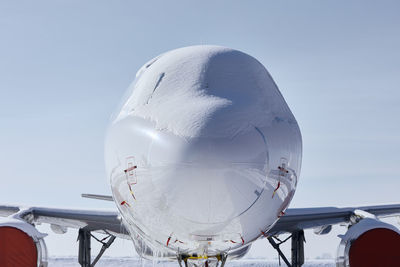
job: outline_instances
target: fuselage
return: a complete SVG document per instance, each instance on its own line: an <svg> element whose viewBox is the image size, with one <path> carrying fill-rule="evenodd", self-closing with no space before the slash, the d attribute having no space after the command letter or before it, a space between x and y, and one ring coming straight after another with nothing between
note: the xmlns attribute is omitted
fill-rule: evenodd
<svg viewBox="0 0 400 267"><path fill-rule="evenodd" d="M106 139L105 159L114 199L139 253L146 254L150 250L159 254L175 254L179 253L215 255L219 253L238 250L265 234L284 213L295 192L301 165L302 142L298 124L274 82L262 64L247 54L231 49L214 46L193 46L170 51L150 61L140 69L122 104L112 121Z"/></svg>

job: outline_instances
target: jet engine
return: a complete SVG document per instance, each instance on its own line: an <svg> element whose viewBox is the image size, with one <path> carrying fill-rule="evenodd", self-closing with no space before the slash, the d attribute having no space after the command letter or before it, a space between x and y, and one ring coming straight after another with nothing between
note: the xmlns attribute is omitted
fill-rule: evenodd
<svg viewBox="0 0 400 267"><path fill-rule="evenodd" d="M398 266L400 259L400 255L399 251L400 245L400 231L395 226L383 222L375 218L363 218L349 228L345 235L340 235L341 241L338 250L336 262L336 267L373 267L380 266L387 267Z"/></svg>
<svg viewBox="0 0 400 267"><path fill-rule="evenodd" d="M0 219L0 266L31 267L47 267L47 249L43 238L47 235L41 233L32 225L23 220L7 217L9 218Z"/></svg>

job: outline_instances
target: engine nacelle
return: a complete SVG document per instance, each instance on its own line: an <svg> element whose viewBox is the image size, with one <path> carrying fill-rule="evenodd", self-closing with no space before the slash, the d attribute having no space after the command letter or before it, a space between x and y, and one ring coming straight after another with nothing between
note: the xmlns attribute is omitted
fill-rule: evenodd
<svg viewBox="0 0 400 267"><path fill-rule="evenodd" d="M398 266L400 261L400 231L395 226L383 222L375 218L364 218L349 228L345 235L339 236L341 238L341 242L339 246L336 262L336 267L377 267L375 266L387 267Z"/></svg>
<svg viewBox="0 0 400 267"><path fill-rule="evenodd" d="M31 267L47 267L47 249L43 238L47 235L41 233L32 225L22 220L8 217L9 218L0 218L0 266Z"/></svg>

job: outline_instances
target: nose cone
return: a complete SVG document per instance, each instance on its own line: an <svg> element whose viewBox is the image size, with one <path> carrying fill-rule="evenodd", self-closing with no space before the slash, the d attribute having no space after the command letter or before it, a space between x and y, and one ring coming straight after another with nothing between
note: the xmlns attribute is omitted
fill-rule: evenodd
<svg viewBox="0 0 400 267"><path fill-rule="evenodd" d="M124 142L125 145L120 145L119 159L113 169L120 182L112 182L125 188L125 181L133 183L132 188L135 193L135 201L158 206L160 201L167 206L174 218L178 217L194 223L205 224L227 223L247 210L259 197L263 191L267 180L269 154L267 145L260 130L255 128L251 131L229 138L215 137L201 137L185 138L155 129L154 123L150 123L140 118L130 118L121 121L110 130L111 142ZM124 171L131 166L137 166L134 177L127 179ZM141 153L131 153L134 151L144 151Z"/></svg>
<svg viewBox="0 0 400 267"><path fill-rule="evenodd" d="M254 58L236 50L213 46L196 46L171 51L152 60L139 70L136 80L129 89L127 97L111 126L106 141L106 163L111 180L113 193L125 220L130 222L133 231L148 236L162 244L181 249L193 249L206 244L220 250L251 241L272 225L288 205L295 189L301 161L301 137L297 123L272 79L264 67ZM177 240L173 245L166 241L172 237Z"/></svg>
<svg viewBox="0 0 400 267"><path fill-rule="evenodd" d="M160 137L160 142L171 142L167 147L154 142L151 151L152 162L165 162L163 173L157 173L157 186L161 192L165 192L165 198L169 206L174 210L174 214L178 215L186 220L203 224L208 223L212 224L228 222L242 213L247 209L257 200L265 185L268 167L268 151L259 133L254 129L245 135L241 135L230 138L220 138L202 137L180 140L179 144L171 144L172 139L166 136Z"/></svg>

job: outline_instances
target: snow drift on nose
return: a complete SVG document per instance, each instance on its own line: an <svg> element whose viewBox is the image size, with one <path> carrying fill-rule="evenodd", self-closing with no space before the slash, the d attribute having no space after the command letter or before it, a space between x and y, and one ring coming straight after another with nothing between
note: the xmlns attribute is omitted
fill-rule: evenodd
<svg viewBox="0 0 400 267"><path fill-rule="evenodd" d="M117 121L127 116L135 116L154 121L158 130L169 131L179 136L188 137L230 137L252 129L252 124L262 128L275 117L287 117L290 112L284 100L271 77L263 65L254 58L242 52L228 48L216 46L193 46L173 50L153 59L147 63L139 70L135 81L131 86L132 93L127 100L118 116ZM292 115L288 120L295 120ZM271 120L265 120L268 116Z"/></svg>

